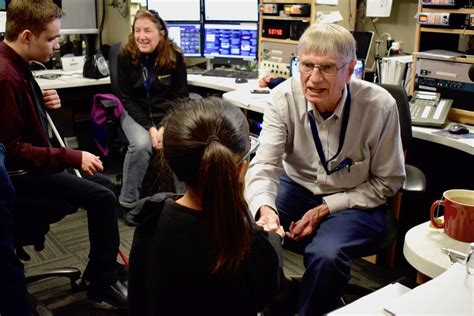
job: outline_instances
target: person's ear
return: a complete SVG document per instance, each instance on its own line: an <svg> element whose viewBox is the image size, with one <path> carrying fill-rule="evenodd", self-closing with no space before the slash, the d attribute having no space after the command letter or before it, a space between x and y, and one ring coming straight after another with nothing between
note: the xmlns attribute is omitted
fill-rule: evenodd
<svg viewBox="0 0 474 316"><path fill-rule="evenodd" d="M249 167L249 161L247 160L245 160L241 162L240 163L237 167L237 174L239 182L239 183L243 183L245 179L245 176Z"/></svg>
<svg viewBox="0 0 474 316"><path fill-rule="evenodd" d="M164 30L160 30L160 35L165 36L166 32Z"/></svg>
<svg viewBox="0 0 474 316"><path fill-rule="evenodd" d="M353 59L350 63L349 61L348 67L348 71L349 69L348 74L346 80L346 82L349 82L354 71L357 60Z"/></svg>
<svg viewBox="0 0 474 316"><path fill-rule="evenodd" d="M30 43L34 35L30 30L26 29L20 33L18 37L23 43L28 44Z"/></svg>

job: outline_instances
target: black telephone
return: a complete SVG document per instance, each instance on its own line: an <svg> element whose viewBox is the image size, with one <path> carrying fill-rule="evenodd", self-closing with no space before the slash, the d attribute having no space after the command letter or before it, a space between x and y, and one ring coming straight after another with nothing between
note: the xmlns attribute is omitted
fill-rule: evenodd
<svg viewBox="0 0 474 316"><path fill-rule="evenodd" d="M449 110L453 102L451 99L442 99L439 93L423 91L415 91L413 96L409 103L410 107L411 117L413 125L425 126L442 127L445 125Z"/></svg>

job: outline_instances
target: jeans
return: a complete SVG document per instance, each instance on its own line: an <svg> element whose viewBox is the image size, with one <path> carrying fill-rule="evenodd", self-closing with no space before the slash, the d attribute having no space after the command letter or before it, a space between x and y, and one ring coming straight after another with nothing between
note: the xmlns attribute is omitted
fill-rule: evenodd
<svg viewBox="0 0 474 316"><path fill-rule="evenodd" d="M370 255L376 252L377 239L380 237L385 224L386 205L382 205L373 209L349 209L329 214L320 224L314 235L303 241L297 242L285 239L285 247L304 254L304 265L306 270L303 276L299 304L299 316L320 315L329 312L337 306L344 287L350 279L351 261L352 259ZM298 221L308 210L321 204L323 195L316 195L293 181L284 173L280 179L280 184L276 202L281 223L287 231L291 221Z"/></svg>
<svg viewBox="0 0 474 316"><path fill-rule="evenodd" d="M119 279L116 260L119 247L119 233L117 219L116 198L111 189L111 181L103 175L97 174L91 177L81 178L80 178L65 171L47 175L37 175L32 173L12 178L17 194L17 200L23 199L32 200L61 200L75 208L84 208L87 212L88 228L90 245L89 260L83 277L94 285L110 285ZM37 210L44 213L45 221L48 221L48 209Z"/></svg>
<svg viewBox="0 0 474 316"><path fill-rule="evenodd" d="M152 155L152 146L151 139L147 130L139 124L124 110L120 120L122 128L127 138L129 143L127 152L125 156L123 167L123 175L122 186L119 201L120 204L125 207L131 208L135 206L140 197L140 194L142 182L148 167L149 162Z"/></svg>

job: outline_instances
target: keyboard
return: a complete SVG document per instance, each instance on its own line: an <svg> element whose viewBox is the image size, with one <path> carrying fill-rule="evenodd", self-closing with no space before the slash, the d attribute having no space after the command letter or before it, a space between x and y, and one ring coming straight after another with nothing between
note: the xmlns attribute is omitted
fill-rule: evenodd
<svg viewBox="0 0 474 316"><path fill-rule="evenodd" d="M258 77L258 72L256 71L243 71L237 70L217 69L213 69L207 71L202 74L204 76L214 76L218 77L235 78L257 79Z"/></svg>
<svg viewBox="0 0 474 316"><path fill-rule="evenodd" d="M198 75L202 74L207 71L203 69L198 67L190 67L192 68L187 68L187 74L198 74Z"/></svg>

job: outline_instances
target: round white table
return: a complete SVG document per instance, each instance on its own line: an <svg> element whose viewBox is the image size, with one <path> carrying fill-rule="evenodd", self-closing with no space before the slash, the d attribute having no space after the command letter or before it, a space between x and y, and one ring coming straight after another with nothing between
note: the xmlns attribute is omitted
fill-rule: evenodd
<svg viewBox="0 0 474 316"><path fill-rule="evenodd" d="M449 268L452 264L448 255L442 252L442 248L452 249L467 254L469 250L470 243L458 241L445 234L443 229L432 228L429 221L412 228L406 233L404 242L403 253L407 261L420 273L433 279Z"/></svg>

